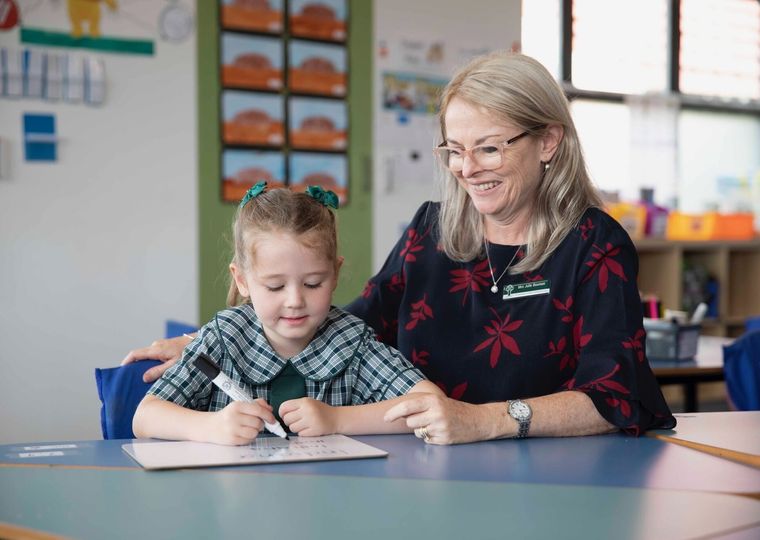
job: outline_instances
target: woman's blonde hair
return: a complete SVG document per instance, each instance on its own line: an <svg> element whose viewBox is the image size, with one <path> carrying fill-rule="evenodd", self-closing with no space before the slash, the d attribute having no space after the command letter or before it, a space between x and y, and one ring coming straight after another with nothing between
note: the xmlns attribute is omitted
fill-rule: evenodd
<svg viewBox="0 0 760 540"><path fill-rule="evenodd" d="M510 123L539 137L549 125L560 125L565 132L549 165L539 183L528 227L526 256L509 271L513 274L537 270L559 245L589 207L601 206L601 201L589 178L578 137L564 93L552 76L538 61L518 53L498 52L476 58L456 73L444 90L441 99L439 118L442 138L446 141L445 114L452 99L457 98L492 113L495 119ZM447 169L443 173L443 189L439 225L442 249L450 259L464 262L471 261L484 255L485 232L483 218L453 174Z"/></svg>
<svg viewBox="0 0 760 540"><path fill-rule="evenodd" d="M231 263L242 269L246 269L255 260L256 254L255 240L258 236L274 232L283 232L292 234L306 247L322 254L334 266L336 273L339 267L337 251L337 231L335 215L329 208L305 193L296 193L284 187L265 191L252 198L238 208L232 226L232 233L234 254ZM231 279L226 305L232 306L251 301L240 294L234 280Z"/></svg>

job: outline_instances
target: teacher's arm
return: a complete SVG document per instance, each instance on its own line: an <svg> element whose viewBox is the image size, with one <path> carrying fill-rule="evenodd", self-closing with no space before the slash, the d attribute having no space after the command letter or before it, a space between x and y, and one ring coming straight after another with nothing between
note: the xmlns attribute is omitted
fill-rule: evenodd
<svg viewBox="0 0 760 540"><path fill-rule="evenodd" d="M161 339L153 342L150 346L133 350L129 352L125 358L121 361L121 365L125 365L136 361L150 359L160 360L163 363L146 371L143 376L143 380L148 383L153 382L162 376L164 372L176 363L181 358L184 348L197 334L193 335L185 335L173 338L165 339Z"/></svg>
<svg viewBox="0 0 760 540"><path fill-rule="evenodd" d="M437 395L424 394L417 397L411 397L387 410L385 421L393 422L403 418L410 429L426 428L432 444L454 444L515 437L518 432L518 423L507 412L507 403L503 401L476 405ZM531 437L549 437L591 435L613 432L618 429L602 417L589 397L579 391L567 391L524 400L531 406L533 414L529 433Z"/></svg>

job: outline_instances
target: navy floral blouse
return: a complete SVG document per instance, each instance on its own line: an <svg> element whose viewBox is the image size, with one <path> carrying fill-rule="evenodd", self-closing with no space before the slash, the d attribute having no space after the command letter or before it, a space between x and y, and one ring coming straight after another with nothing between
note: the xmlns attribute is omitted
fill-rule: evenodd
<svg viewBox="0 0 760 540"><path fill-rule="evenodd" d="M473 403L535 397L567 390L586 392L604 419L633 436L649 429L674 427L675 421L646 359L641 305L637 287L638 257L630 238L616 221L599 209L590 209L538 271L515 275L506 274L498 281L498 294L491 291L493 283L486 258L462 264L451 260L439 249L436 232L439 203L425 203L419 210L377 275L370 279L361 296L345 308L371 325L383 341L397 348L450 397ZM488 244L495 277L500 276L520 246Z"/></svg>

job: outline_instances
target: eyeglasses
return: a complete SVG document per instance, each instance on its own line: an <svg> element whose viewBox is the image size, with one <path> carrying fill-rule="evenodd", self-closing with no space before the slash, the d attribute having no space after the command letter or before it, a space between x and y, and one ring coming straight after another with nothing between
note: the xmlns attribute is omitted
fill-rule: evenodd
<svg viewBox="0 0 760 540"><path fill-rule="evenodd" d="M500 168L503 163L504 150L520 139L530 134L530 131L524 131L514 137L496 144L487 144L475 146L469 149L444 146L439 146L433 149L443 165L447 167L454 172L460 172L463 168L465 157L469 154L471 160L485 170L491 170Z"/></svg>

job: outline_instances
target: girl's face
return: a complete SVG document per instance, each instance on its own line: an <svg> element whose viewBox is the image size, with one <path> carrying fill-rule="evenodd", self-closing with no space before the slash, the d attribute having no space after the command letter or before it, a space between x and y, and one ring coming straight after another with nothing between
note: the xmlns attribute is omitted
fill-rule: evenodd
<svg viewBox="0 0 760 540"><path fill-rule="evenodd" d="M273 348L281 357L289 358L303 351L326 318L331 305L332 294L337 284L337 267L322 254L305 246L296 235L284 232L274 232L258 236L249 241L255 242L255 259L245 269L231 263L230 269L241 294L250 298L254 309L262 324L266 337Z"/></svg>
<svg viewBox="0 0 760 540"><path fill-rule="evenodd" d="M482 108L471 104L459 98L453 98L447 108L444 119L447 137L446 146L462 150L468 150L476 146L487 145L499 150L502 154L501 166L494 168L483 167L468 153L464 159L460 170L452 171L462 188L466 190L477 211L488 218L507 221L530 210L543 171L541 163L545 151L542 139L531 136L524 136L503 148L502 143L521 134L523 130L513 124L495 122L493 114Z"/></svg>

